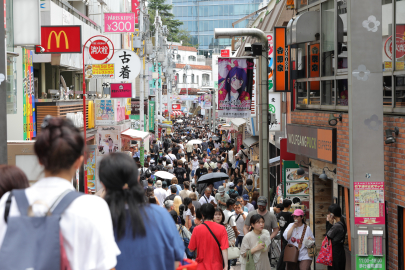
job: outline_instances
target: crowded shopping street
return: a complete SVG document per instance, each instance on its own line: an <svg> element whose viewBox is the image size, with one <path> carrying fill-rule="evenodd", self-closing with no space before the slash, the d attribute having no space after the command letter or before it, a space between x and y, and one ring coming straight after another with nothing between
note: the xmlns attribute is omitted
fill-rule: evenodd
<svg viewBox="0 0 405 270"><path fill-rule="evenodd" d="M0 52L0 270L405 270L405 0L33 0L3 0Z"/></svg>

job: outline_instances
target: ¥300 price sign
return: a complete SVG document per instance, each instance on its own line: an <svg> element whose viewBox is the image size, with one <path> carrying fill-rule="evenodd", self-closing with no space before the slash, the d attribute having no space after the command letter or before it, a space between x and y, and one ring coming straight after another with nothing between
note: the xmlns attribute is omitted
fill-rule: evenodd
<svg viewBox="0 0 405 270"><path fill-rule="evenodd" d="M105 13L104 16L104 32L115 33L126 33L131 32L132 34L135 30L135 14L133 13Z"/></svg>

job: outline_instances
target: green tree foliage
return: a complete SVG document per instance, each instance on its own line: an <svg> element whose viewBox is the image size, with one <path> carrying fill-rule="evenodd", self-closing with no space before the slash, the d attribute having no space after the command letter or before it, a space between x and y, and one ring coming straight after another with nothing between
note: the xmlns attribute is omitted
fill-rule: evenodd
<svg viewBox="0 0 405 270"><path fill-rule="evenodd" d="M148 3L148 9L150 21L150 27L152 32L154 33L154 26L156 11L157 9L162 20L163 25L167 25L169 32L168 38L167 36L168 41L178 42L180 41L179 36L184 36L185 34L178 28L184 23L174 18L175 17L173 13L171 13L172 5L165 4L165 0L149 0Z"/></svg>

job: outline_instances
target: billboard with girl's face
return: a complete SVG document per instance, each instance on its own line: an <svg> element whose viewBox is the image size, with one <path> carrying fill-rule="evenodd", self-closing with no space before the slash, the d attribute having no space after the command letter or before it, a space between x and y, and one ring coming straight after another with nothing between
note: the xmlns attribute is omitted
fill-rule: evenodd
<svg viewBox="0 0 405 270"><path fill-rule="evenodd" d="M246 118L250 116L252 89L254 82L253 74L254 64L254 60L250 58L245 59L235 58L219 58L218 63L218 117L237 118Z"/></svg>

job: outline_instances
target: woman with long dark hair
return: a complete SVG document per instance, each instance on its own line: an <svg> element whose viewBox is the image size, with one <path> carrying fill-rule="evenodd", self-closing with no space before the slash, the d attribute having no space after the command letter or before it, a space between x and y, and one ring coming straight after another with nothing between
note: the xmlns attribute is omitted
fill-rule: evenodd
<svg viewBox="0 0 405 270"><path fill-rule="evenodd" d="M332 266L328 266L328 270L344 270L346 265L346 257L344 247L345 237L346 239L347 228L343 218L342 217L342 211L339 205L333 203L328 209L329 214L327 216L326 228L327 234L328 239L330 239L332 243L332 257L333 259Z"/></svg>
<svg viewBox="0 0 405 270"><path fill-rule="evenodd" d="M133 160L127 155L123 153L114 153L104 157L100 164L99 176L102 183L106 190L106 194L105 199L110 208L116 241L122 253L117 259L118 261L116 269L131 269L135 266L140 269L175 269L175 263L177 268L178 263L183 257L184 251L184 247L183 243L179 237L175 224L171 221L171 217L165 209L155 204L151 204L145 203L144 195L144 191L138 180L138 172L137 167Z"/></svg>
<svg viewBox="0 0 405 270"><path fill-rule="evenodd" d="M30 206L38 206L38 201L42 202L39 208L43 211L34 211L34 216L44 216L49 208L67 195L76 196L73 186L71 182L77 171L83 164L84 140L79 129L68 119L46 116L41 126L41 130L36 139L34 146L34 150L39 162L43 167L45 177L18 194L20 198L24 196ZM106 202L98 196L83 195L76 198L61 214L59 223L62 242L71 270L92 269L111 269L115 267L117 262L117 257L120 253L114 239L111 215ZM0 204L0 254L8 251L1 247L8 245L5 235L10 223L5 223L4 213L10 193L6 193L1 199ZM10 200L8 217L18 217L22 215L19 209L21 205L17 205L14 190L12 200ZM20 261L26 258L25 254L21 254ZM13 244L17 244L15 238ZM132 158L127 156L132 162ZM31 250L34 255L35 250Z"/></svg>
<svg viewBox="0 0 405 270"><path fill-rule="evenodd" d="M14 189L24 189L30 186L27 177L23 171L17 167L16 166L6 165L0 165L0 198L7 192L8 192Z"/></svg>
<svg viewBox="0 0 405 270"><path fill-rule="evenodd" d="M216 208L215 211L214 218L214 222L224 226L227 232L228 237L228 241L230 246L235 244L236 240L236 238L235 233L233 229L229 224L225 224L225 216L221 208ZM231 263L229 259L228 262L228 270L230 269Z"/></svg>

